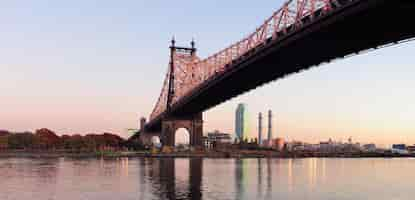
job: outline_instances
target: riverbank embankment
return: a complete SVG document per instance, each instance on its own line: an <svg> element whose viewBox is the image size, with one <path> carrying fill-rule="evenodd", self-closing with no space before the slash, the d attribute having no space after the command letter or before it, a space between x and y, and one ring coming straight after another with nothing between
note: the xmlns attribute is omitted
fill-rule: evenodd
<svg viewBox="0 0 415 200"><path fill-rule="evenodd" d="M40 152L20 151L6 151L0 152L0 158L120 158L125 157L132 158L136 157L137 158L383 158L406 157L415 157L415 155L405 155L381 153L366 153L362 152L358 153L306 153L308 154L300 153L285 153L270 151L241 150L239 151L193 151L177 152L165 153L146 151L139 151L129 152L125 151L121 152L64 152L44 151Z"/></svg>

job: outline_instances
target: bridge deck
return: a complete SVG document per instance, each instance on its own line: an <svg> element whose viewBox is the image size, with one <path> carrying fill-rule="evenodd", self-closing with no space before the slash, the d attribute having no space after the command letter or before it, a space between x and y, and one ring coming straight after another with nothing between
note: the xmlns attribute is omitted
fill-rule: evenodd
<svg viewBox="0 0 415 200"><path fill-rule="evenodd" d="M247 55L232 63L227 72L204 83L191 94L183 98L172 106L172 112L168 114L177 116L198 113L210 108L239 95L269 82L332 60L365 50L415 37L414 15L415 7L415 1L409 0L357 0L341 8L334 11L330 14L306 24L275 41L271 41L255 49ZM146 128L150 130L161 130L161 120L167 113L163 114L149 123Z"/></svg>

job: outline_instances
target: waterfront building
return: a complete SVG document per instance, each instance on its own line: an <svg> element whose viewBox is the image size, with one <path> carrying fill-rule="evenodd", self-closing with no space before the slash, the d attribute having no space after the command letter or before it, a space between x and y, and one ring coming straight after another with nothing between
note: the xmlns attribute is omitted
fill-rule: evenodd
<svg viewBox="0 0 415 200"><path fill-rule="evenodd" d="M415 145L411 146L408 146L407 149L409 152L410 153L415 153Z"/></svg>
<svg viewBox="0 0 415 200"><path fill-rule="evenodd" d="M271 140L266 139L262 141L262 145L263 147L267 147L270 148L274 146L274 142Z"/></svg>
<svg viewBox="0 0 415 200"><path fill-rule="evenodd" d="M217 130L216 131L208 133L208 135L206 139L207 141L207 146L210 148L214 148L218 146L222 146L228 144L230 145L233 142L232 139L231 135L227 133L223 133Z"/></svg>
<svg viewBox="0 0 415 200"><path fill-rule="evenodd" d="M278 151L282 151L284 148L285 142L283 138L276 138L275 141L275 146Z"/></svg>
<svg viewBox="0 0 415 200"><path fill-rule="evenodd" d="M331 138L330 137L329 141L326 141L320 142L319 147L319 151L325 153L330 153L334 152L336 148L335 149L335 145Z"/></svg>
<svg viewBox="0 0 415 200"><path fill-rule="evenodd" d="M402 154L407 154L410 152L407 149L406 145L404 144L393 144L392 147L391 151L393 152L391 153Z"/></svg>
<svg viewBox="0 0 415 200"><path fill-rule="evenodd" d="M303 143L299 141L291 141L293 142L288 142L284 145L286 145L286 149L291 152L301 150L305 149L304 148Z"/></svg>
<svg viewBox="0 0 415 200"><path fill-rule="evenodd" d="M376 152L377 149L375 144L366 144L362 146L363 150L367 152Z"/></svg>
<svg viewBox="0 0 415 200"><path fill-rule="evenodd" d="M235 129L236 137L238 141L243 141L247 139L249 139L248 132L248 124L247 109L245 104L239 104L236 110L235 119Z"/></svg>
<svg viewBox="0 0 415 200"><path fill-rule="evenodd" d="M224 133L217 130L216 130L213 132L208 133L207 139L209 142L213 142L228 143L232 143L232 138L230 134L228 133Z"/></svg>

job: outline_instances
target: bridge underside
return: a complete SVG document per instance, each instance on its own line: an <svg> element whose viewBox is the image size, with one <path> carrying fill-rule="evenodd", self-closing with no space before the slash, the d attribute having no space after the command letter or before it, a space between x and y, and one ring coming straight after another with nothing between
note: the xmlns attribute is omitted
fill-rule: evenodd
<svg viewBox="0 0 415 200"><path fill-rule="evenodd" d="M203 111L264 84L282 77L305 70L311 67L369 49L415 37L415 26L413 25L415 17L415 1L411 0L362 0L350 3L346 6L301 27L290 31L275 41L271 41L255 49L238 60L234 60L228 67L227 72L208 81L203 84L189 96L183 97L180 101L173 105L169 116L189 116ZM164 114L153 120L145 127L149 130L162 130L162 118L168 117Z"/></svg>
<svg viewBox="0 0 415 200"><path fill-rule="evenodd" d="M167 146L171 147L175 146L176 141L175 140L176 131L181 128L183 128L187 130L189 134L190 140L190 147L198 147L203 148L203 116L201 112L196 114L178 117L171 117L163 119L162 124L162 129L159 131L149 130L145 129L140 135L140 142L146 146L150 146L154 144L152 140L154 136L159 137L161 142L163 146Z"/></svg>
<svg viewBox="0 0 415 200"><path fill-rule="evenodd" d="M189 132L190 140L190 146L195 147L202 147L203 145L202 141L203 133L203 122L202 115L203 114L199 113L194 115L189 115L185 117L172 117L164 119L162 123L162 130L161 141L164 146L174 146L176 142L175 141L175 135L177 130L181 128L185 128Z"/></svg>

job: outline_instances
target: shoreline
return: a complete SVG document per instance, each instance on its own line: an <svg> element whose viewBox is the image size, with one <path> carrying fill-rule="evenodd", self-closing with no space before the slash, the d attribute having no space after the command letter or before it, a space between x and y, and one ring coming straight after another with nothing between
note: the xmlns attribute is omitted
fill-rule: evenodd
<svg viewBox="0 0 415 200"><path fill-rule="evenodd" d="M268 158L291 159L314 158L415 158L415 155L380 154L370 154L366 153L358 154L330 154L314 155L292 154L283 154L276 152L202 152L186 152L164 153L136 152L107 152L103 153L97 152L79 153L57 152L26 152L7 151L3 152L0 152L0 159L5 158L30 158L34 159L57 158L80 158L78 159L87 158L206 158L229 159L233 159L237 158L241 159L250 158Z"/></svg>

